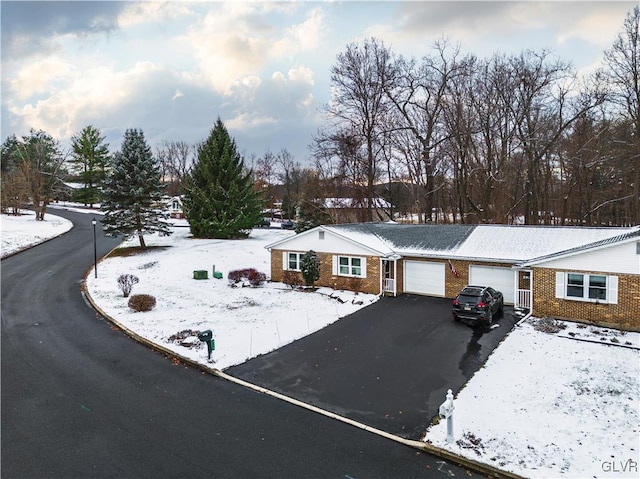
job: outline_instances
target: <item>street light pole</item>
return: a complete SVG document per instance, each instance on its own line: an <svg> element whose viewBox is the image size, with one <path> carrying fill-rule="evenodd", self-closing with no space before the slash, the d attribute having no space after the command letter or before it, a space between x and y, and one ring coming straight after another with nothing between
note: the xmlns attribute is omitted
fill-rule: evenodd
<svg viewBox="0 0 640 479"><path fill-rule="evenodd" d="M95 278L97 279L97 255L96 234L96 226L97 222L95 218L92 219L93 231L93 235L94 255L94 268Z"/></svg>

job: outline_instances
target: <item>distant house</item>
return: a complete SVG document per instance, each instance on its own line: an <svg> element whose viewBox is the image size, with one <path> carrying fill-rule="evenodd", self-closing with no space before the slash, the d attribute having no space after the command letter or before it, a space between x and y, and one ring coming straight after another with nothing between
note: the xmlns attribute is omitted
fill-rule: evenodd
<svg viewBox="0 0 640 479"><path fill-rule="evenodd" d="M178 219L183 219L184 217L182 198L179 196L174 196L168 199L168 203L169 213L171 218Z"/></svg>
<svg viewBox="0 0 640 479"><path fill-rule="evenodd" d="M324 206L332 220L335 224L361 222L366 218L368 201L345 197L343 198L326 198L324 201ZM374 198L372 209L373 216L376 220L385 221L392 219L390 216L391 204L382 198Z"/></svg>
<svg viewBox="0 0 640 479"><path fill-rule="evenodd" d="M390 222L321 226L266 246L271 254L271 277L273 281L282 281L284 271L299 271L300 258L307 250L314 250L321 260L321 274L317 285L376 294L396 294L409 293L452 298L467 284L489 285L503 292L506 302L538 316L579 320L630 329L640 330L640 227L622 228L559 227L488 225L443 225L435 224L403 225Z"/></svg>

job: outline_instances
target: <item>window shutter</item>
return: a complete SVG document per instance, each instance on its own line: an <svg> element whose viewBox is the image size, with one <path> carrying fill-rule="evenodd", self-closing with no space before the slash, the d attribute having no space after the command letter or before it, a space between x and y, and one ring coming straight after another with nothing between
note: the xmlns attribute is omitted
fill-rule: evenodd
<svg viewBox="0 0 640 479"><path fill-rule="evenodd" d="M556 276L555 295L556 298L564 298L565 296L565 274L562 272L556 272Z"/></svg>
<svg viewBox="0 0 640 479"><path fill-rule="evenodd" d="M334 275L338 275L338 257L337 255L333 255L332 260L332 274Z"/></svg>
<svg viewBox="0 0 640 479"><path fill-rule="evenodd" d="M364 279L365 278L367 277L366 262L366 257L363 257L361 260L361 275Z"/></svg>
<svg viewBox="0 0 640 479"><path fill-rule="evenodd" d="M618 304L618 276L609 276L607 281L608 287L607 296L607 300L609 304Z"/></svg>
<svg viewBox="0 0 640 479"><path fill-rule="evenodd" d="M283 253L283 263L282 267L283 271L289 270L288 269L288 254L285 250Z"/></svg>

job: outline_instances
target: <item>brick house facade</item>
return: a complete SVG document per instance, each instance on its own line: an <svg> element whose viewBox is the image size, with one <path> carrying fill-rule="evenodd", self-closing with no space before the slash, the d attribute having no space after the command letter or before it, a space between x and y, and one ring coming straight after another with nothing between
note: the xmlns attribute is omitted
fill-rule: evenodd
<svg viewBox="0 0 640 479"><path fill-rule="evenodd" d="M484 284L505 292L505 302L526 310L537 316L588 322L625 329L640 330L640 228L608 228L516 227L488 225L406 225L365 223L357 225L322 226L267 246L271 253L271 280L283 282L285 270L294 270L299 256L310 250L315 251L320 259L320 278L315 285L374 294L402 294L406 292L452 298L465 286L481 279Z"/></svg>

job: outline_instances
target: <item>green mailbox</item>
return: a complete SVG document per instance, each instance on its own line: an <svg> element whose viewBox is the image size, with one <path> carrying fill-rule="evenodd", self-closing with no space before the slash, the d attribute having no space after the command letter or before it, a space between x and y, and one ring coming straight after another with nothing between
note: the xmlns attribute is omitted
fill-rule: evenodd
<svg viewBox="0 0 640 479"><path fill-rule="evenodd" d="M210 360L212 351L215 350L215 340L213 339L212 330L205 330L198 333L198 339L203 342L207 343L208 355L208 360Z"/></svg>

